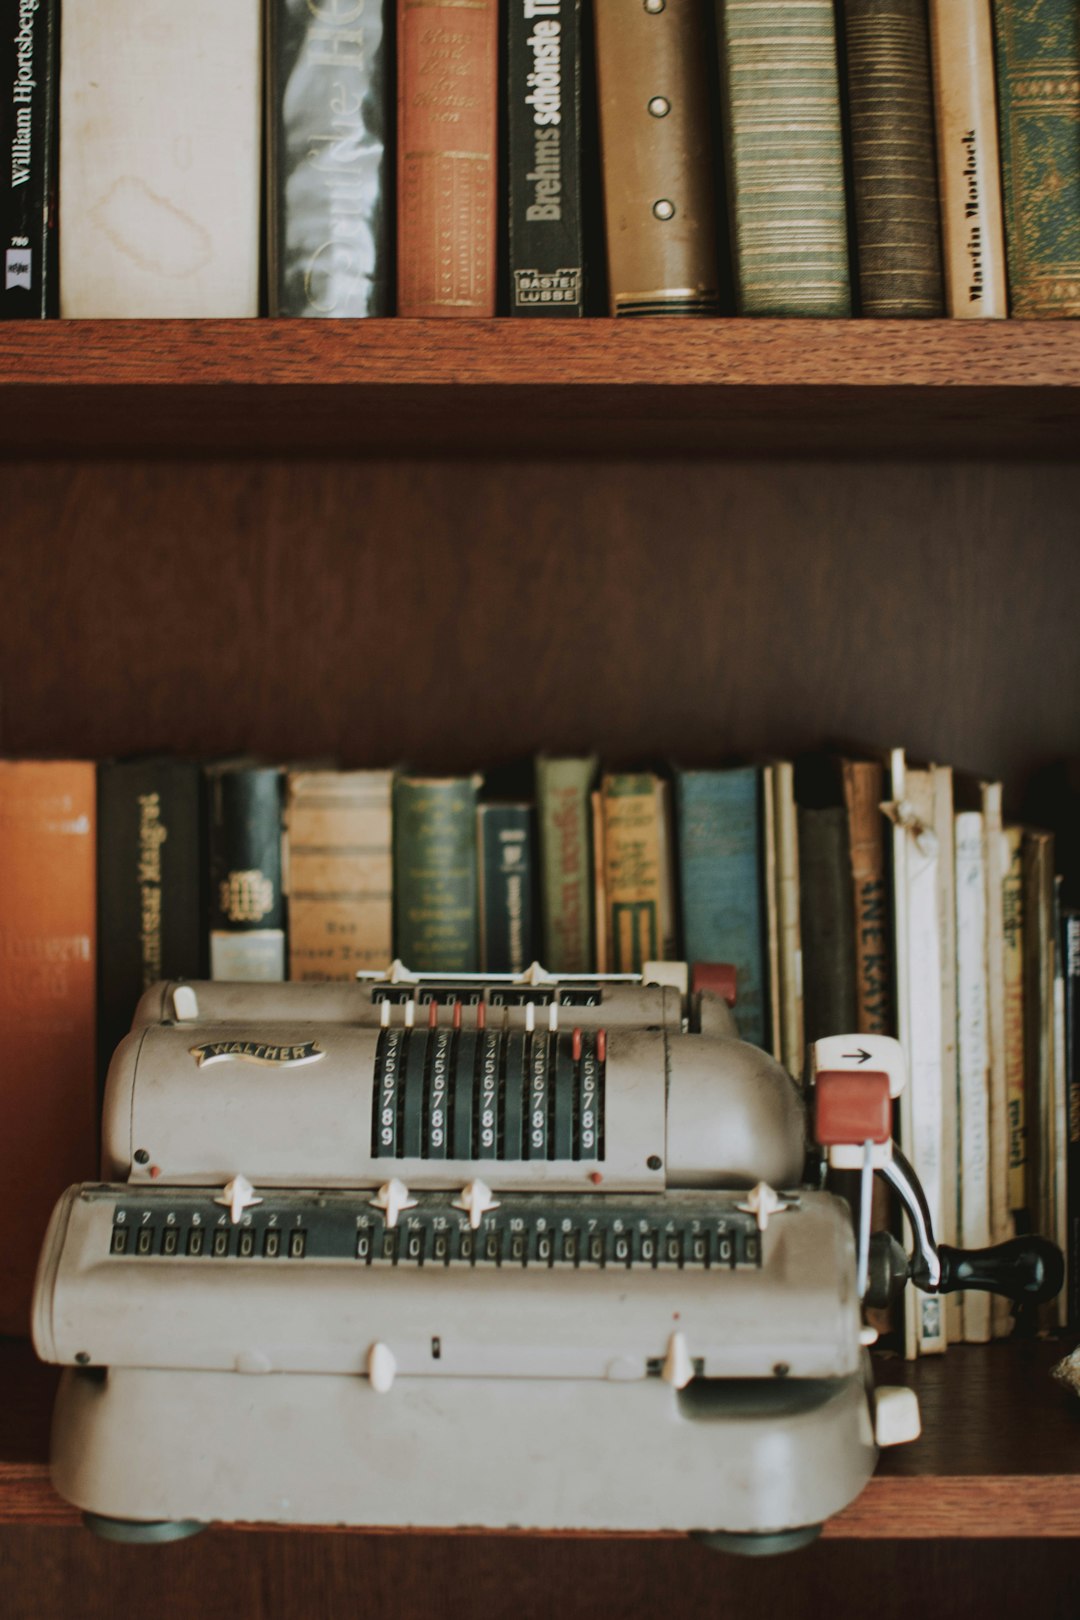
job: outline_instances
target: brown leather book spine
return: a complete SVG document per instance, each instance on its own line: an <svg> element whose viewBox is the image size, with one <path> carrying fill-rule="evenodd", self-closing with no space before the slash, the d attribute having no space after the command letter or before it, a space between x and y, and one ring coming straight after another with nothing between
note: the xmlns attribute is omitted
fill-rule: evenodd
<svg viewBox="0 0 1080 1620"><path fill-rule="evenodd" d="M925 0L843 0L848 81L849 117L861 313L877 317L936 317L944 314L944 305L931 74Z"/></svg>
<svg viewBox="0 0 1080 1620"><path fill-rule="evenodd" d="M498 0L398 0L398 314L404 317L494 315L496 276L496 180L498 28Z"/></svg>
<svg viewBox="0 0 1080 1620"><path fill-rule="evenodd" d="M842 767L844 796L848 819L854 918L855 977L858 1029L860 1033L894 1034L891 999L890 923L883 818L879 807L885 795L883 765L873 761L844 760Z"/></svg>
<svg viewBox="0 0 1080 1620"><path fill-rule="evenodd" d="M8 1200L9 1233L0 1258L0 1334L25 1335L29 1329L30 1295L37 1259L54 1203L68 1185L94 1175L97 1160L95 1045L96 945L95 770L88 762L0 762L0 1042L0 1180Z"/></svg>
<svg viewBox="0 0 1080 1620"><path fill-rule="evenodd" d="M708 102L709 47L704 7L693 0L625 4L625 0L595 0L595 21L610 311L616 315L717 312L719 301L713 162Z"/></svg>

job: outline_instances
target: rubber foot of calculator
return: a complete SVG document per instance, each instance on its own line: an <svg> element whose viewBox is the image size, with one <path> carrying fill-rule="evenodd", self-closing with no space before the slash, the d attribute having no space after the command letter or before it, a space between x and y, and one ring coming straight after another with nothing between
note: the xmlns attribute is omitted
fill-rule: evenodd
<svg viewBox="0 0 1080 1620"><path fill-rule="evenodd" d="M91 1512L84 1512L82 1516L84 1525L101 1539L125 1544L156 1545L188 1538L206 1529L206 1525L199 1521L190 1520L168 1521L133 1521L102 1516Z"/></svg>
<svg viewBox="0 0 1080 1620"><path fill-rule="evenodd" d="M821 1535L822 1525L816 1524L773 1533L739 1533L719 1531L714 1532L694 1531L690 1538L715 1551L753 1557L771 1556L794 1551L812 1544Z"/></svg>

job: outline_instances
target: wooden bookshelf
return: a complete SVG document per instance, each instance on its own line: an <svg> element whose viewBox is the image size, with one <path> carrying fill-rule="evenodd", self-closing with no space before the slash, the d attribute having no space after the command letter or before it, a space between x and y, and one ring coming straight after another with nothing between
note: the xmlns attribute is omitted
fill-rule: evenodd
<svg viewBox="0 0 1080 1620"><path fill-rule="evenodd" d="M1049 1369L1067 1347L1061 1343L1031 1343L955 1348L945 1357L910 1366L894 1359L874 1358L878 1382L908 1384L919 1392L924 1431L920 1441L883 1453L877 1473L861 1496L824 1528L829 1539L921 1539L1080 1538L1080 1399L1052 1380ZM0 1409L0 1525L55 1526L78 1524L79 1514L52 1491L47 1471L48 1423L57 1373L36 1363L26 1343L0 1339L0 1379L8 1397Z"/></svg>
<svg viewBox="0 0 1080 1620"><path fill-rule="evenodd" d="M686 320L548 322L487 320L10 322L0 326L0 446L6 455L126 454L459 454L988 455L1068 457L1080 439L1080 326L1066 322Z"/></svg>

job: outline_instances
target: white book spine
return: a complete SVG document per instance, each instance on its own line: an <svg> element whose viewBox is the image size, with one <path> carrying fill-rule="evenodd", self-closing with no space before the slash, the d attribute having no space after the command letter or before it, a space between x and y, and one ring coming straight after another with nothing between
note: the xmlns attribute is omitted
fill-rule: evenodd
<svg viewBox="0 0 1080 1620"><path fill-rule="evenodd" d="M1009 1138L1006 1053L1003 885L1009 857L1003 830L1001 783L983 783L980 797L984 822L988 1032L989 1046L989 1082L990 1234L993 1245L1010 1239L1014 1233L1008 1186ZM1010 1301L991 1295L992 1336L998 1338L1009 1336L1013 1323Z"/></svg>
<svg viewBox="0 0 1080 1620"><path fill-rule="evenodd" d="M61 314L66 317L244 317L258 315L262 69L260 0L65 0L62 16L61 78L60 271Z"/></svg>
<svg viewBox="0 0 1080 1620"><path fill-rule="evenodd" d="M957 950L953 785L951 767L934 766L929 769L933 799L933 825L938 847L937 870L941 1016L941 1086L942 1108L940 1221L938 1241L956 1247L960 1225L959 1184L960 1099L957 1038ZM951 1293L944 1298L948 1343L961 1342L965 1339L963 1295Z"/></svg>
<svg viewBox="0 0 1080 1620"><path fill-rule="evenodd" d="M958 1239L962 1248L983 1248L991 1242L990 1195L990 1054L986 938L986 855L984 821L980 812L963 812L955 820L956 881L957 978L960 1096L960 1221ZM967 1342L987 1342L991 1335L991 1299L987 1294L973 1292L964 1295L964 1331Z"/></svg>

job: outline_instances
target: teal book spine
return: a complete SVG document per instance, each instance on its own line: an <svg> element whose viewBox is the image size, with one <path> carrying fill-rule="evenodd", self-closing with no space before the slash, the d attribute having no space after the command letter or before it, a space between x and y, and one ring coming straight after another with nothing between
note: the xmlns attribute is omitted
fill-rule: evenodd
<svg viewBox="0 0 1080 1620"><path fill-rule="evenodd" d="M766 981L766 925L763 874L761 770L753 766L726 769L676 772L676 798L684 952L687 962L733 963L737 972L737 1001L734 1009L741 1037L764 1048L769 1041Z"/></svg>
<svg viewBox="0 0 1080 1620"><path fill-rule="evenodd" d="M451 973L479 971L476 831L479 776L455 778L397 778L394 790L394 873L396 954L408 968L418 971Z"/></svg>
<svg viewBox="0 0 1080 1620"><path fill-rule="evenodd" d="M1075 0L994 0L995 42L1010 314L1027 318L1080 317L1080 7Z"/></svg>
<svg viewBox="0 0 1080 1620"><path fill-rule="evenodd" d="M740 315L842 317L851 313L845 178L834 0L773 0L716 0L721 100L736 299Z"/></svg>

